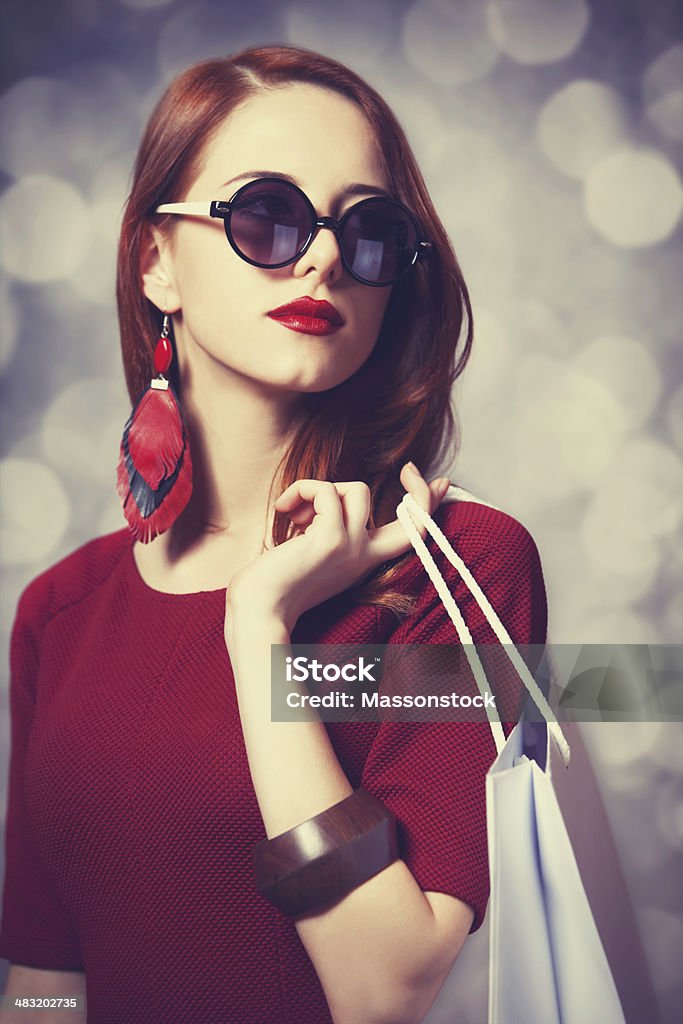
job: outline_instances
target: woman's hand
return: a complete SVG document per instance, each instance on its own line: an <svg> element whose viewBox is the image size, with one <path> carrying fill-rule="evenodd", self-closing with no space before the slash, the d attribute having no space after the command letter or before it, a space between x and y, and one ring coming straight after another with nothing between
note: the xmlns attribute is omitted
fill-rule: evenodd
<svg viewBox="0 0 683 1024"><path fill-rule="evenodd" d="M299 531L284 543L262 553L251 563L234 575L227 593L226 623L236 612L261 615L280 621L290 634L302 613L360 581L376 566L407 551L412 545L398 519L376 529L367 529L370 507L370 490L364 482L332 482L303 479L291 484L275 502L276 510L287 513ZM408 463L402 469L400 479L404 487L426 511L432 514L444 497L450 482L445 478L438 478L429 483ZM418 529L424 540L427 531L419 524Z"/></svg>

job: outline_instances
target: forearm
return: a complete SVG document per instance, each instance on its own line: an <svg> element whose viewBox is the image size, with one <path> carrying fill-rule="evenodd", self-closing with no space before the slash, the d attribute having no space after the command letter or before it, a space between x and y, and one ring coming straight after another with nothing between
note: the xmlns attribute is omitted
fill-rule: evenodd
<svg viewBox="0 0 683 1024"><path fill-rule="evenodd" d="M418 1020L417 1007L423 1006L430 989L430 969L440 959L438 930L430 905L405 863L399 859L326 911L296 919L296 926L325 990L336 1024L359 1021ZM289 644L290 638L281 622L232 612L226 632L231 657L245 742L253 782L268 838L278 835L352 794L353 788L342 770L323 724L317 719L304 722L271 722L271 644Z"/></svg>
<svg viewBox="0 0 683 1024"><path fill-rule="evenodd" d="M320 721L275 722L271 721L271 644L290 644L290 636L279 621L235 615L229 617L230 652L246 749L252 778L267 836L271 839L352 794L353 789L340 766L323 725Z"/></svg>

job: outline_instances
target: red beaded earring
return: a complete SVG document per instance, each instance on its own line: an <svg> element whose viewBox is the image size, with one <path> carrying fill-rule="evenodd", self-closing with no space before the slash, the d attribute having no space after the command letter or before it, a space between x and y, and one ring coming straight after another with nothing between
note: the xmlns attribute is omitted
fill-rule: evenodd
<svg viewBox="0 0 683 1024"><path fill-rule="evenodd" d="M173 357L173 351L169 336L169 316L164 312L163 326L154 353L154 366L157 373L135 406L124 428L117 470L117 489L129 527L135 538L146 543L169 528L188 503L192 490L192 467L187 430L176 394L166 377Z"/></svg>

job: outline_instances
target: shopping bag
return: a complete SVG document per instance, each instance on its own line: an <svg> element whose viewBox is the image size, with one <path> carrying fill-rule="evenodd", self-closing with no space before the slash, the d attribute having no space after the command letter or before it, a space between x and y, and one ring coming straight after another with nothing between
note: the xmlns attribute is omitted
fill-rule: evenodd
<svg viewBox="0 0 683 1024"><path fill-rule="evenodd" d="M624 1015L578 869L551 779L550 732L544 723L532 727L546 732L544 765L524 755L523 731L525 723L517 723L488 773L486 783L489 859L491 890L488 912L490 961L489 994L489 1021L504 1024L624 1024Z"/></svg>
<svg viewBox="0 0 683 1024"><path fill-rule="evenodd" d="M546 699L483 591L436 523L408 493L397 508L397 515L451 617L481 693L491 689L467 625L415 524L423 524L473 594L545 721L540 723L518 722L506 739L495 707L485 707L498 753L486 777L487 825L490 882L489 917L489 1024L625 1024L624 1013L583 886L552 783L550 741L553 737L566 768L569 764L570 749ZM538 761L525 753L525 730L540 730L543 755ZM467 490L451 487L448 498L480 501Z"/></svg>

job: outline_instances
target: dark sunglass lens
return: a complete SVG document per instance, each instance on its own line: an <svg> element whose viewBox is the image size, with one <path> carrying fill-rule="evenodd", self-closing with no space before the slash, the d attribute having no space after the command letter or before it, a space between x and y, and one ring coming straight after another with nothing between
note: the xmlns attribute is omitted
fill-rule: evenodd
<svg viewBox="0 0 683 1024"><path fill-rule="evenodd" d="M379 284L390 281L397 277L412 263L417 243L417 231L412 219L400 206L379 198L362 203L345 224L343 235L344 255L353 272L366 281Z"/></svg>
<svg viewBox="0 0 683 1024"><path fill-rule="evenodd" d="M311 227L311 217L305 202L296 190L286 182L255 183L246 187L233 206L230 221L230 229L234 243L247 258L257 263L274 266L284 263L296 256L307 240Z"/></svg>

